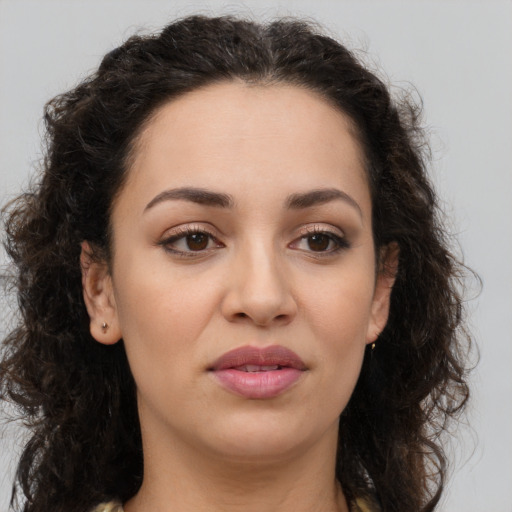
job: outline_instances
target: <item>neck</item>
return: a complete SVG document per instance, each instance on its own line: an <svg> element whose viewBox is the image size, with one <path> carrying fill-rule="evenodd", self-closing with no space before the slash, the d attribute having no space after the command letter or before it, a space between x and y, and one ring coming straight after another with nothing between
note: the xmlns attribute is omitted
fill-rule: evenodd
<svg viewBox="0 0 512 512"><path fill-rule="evenodd" d="M334 427L319 442L312 446L303 447L295 452L269 460L243 460L230 459L223 455L210 453L185 444L171 442L162 447L162 436L157 444L148 436L144 436L144 479L140 490L125 506L125 512L150 512L156 510L163 512L229 512L233 511L256 512L267 510L278 512L345 512L349 510L342 491L335 478L335 450L338 427Z"/></svg>

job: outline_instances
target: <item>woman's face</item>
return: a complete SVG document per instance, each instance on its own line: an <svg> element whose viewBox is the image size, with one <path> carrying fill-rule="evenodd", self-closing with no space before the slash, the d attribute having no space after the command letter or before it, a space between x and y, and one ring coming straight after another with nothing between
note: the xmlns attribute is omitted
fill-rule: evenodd
<svg viewBox="0 0 512 512"><path fill-rule="evenodd" d="M140 136L128 178L112 209L113 259L110 275L100 273L92 293L84 280L92 334L102 343L114 343L122 336L137 389L144 443L154 439L236 459L285 457L319 445L332 449L336 442L338 417L347 404L358 378L366 344L373 341L386 323L391 278L376 274L369 189L363 166L363 156L348 119L312 92L288 85L250 86L232 82L211 86L185 95L161 107ZM105 320L110 326L106 333L99 326Z"/></svg>

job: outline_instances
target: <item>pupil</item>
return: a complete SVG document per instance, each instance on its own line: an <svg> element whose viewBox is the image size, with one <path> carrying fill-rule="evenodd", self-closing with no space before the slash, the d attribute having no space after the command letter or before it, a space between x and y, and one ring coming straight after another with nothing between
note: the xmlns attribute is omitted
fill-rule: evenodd
<svg viewBox="0 0 512 512"><path fill-rule="evenodd" d="M187 236L187 245L190 250L203 250L207 248L208 242L208 236L204 234L200 233L195 233L197 234L192 234Z"/></svg>
<svg viewBox="0 0 512 512"><path fill-rule="evenodd" d="M308 240L308 244L310 249L314 251L325 251L328 247L331 239L327 236L322 234L316 234L310 236Z"/></svg>

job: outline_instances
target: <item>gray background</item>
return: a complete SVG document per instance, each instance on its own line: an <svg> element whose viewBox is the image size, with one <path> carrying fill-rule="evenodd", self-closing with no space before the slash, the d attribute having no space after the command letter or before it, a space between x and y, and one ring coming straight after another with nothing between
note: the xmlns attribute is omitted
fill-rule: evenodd
<svg viewBox="0 0 512 512"><path fill-rule="evenodd" d="M458 441L449 446L454 470L440 511L512 512L512 202L510 198L512 190L512 1L405 1L335 0L207 2L120 0L89 1L57 0L0 0L0 200L2 204L28 182L29 173L40 155L41 114L44 101L72 86L97 66L102 55L137 30L160 28L167 20L193 12L216 13L243 13L266 17L289 14L314 17L353 48L359 48L374 67L384 70L392 83L401 86L414 83L424 100L427 125L431 131L434 156L432 172L466 261L484 279L481 296L470 302L471 321L481 352L481 361L472 379L474 397L468 414L469 426L458 432ZM23 432L11 425L0 430L0 511L6 511L12 473ZM6 332L7 309L3 303L0 330Z"/></svg>

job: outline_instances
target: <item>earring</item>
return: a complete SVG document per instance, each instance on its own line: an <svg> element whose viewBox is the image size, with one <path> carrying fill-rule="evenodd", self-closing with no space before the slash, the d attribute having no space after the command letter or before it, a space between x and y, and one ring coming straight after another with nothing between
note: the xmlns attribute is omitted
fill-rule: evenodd
<svg viewBox="0 0 512 512"><path fill-rule="evenodd" d="M373 352L375 349L376 345L376 341L374 341L371 346L371 351ZM380 334L380 332L376 332L375 335L377 339L378 339L378 338Z"/></svg>
<svg viewBox="0 0 512 512"><path fill-rule="evenodd" d="M103 322L101 326L103 333L106 333L109 327L109 325L105 322Z"/></svg>

